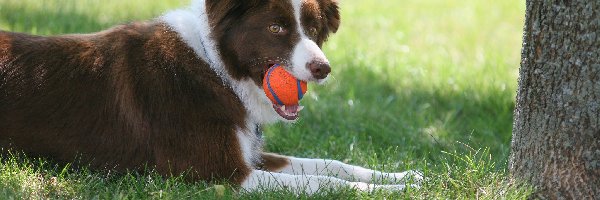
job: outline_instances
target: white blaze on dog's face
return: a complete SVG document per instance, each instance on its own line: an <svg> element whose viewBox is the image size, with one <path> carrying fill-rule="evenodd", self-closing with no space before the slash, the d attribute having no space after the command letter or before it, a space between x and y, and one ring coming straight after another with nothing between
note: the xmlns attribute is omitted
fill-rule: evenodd
<svg viewBox="0 0 600 200"><path fill-rule="evenodd" d="M262 83L266 70L275 64L280 64L297 78L301 80L321 83L325 80L331 70L328 60L321 49L322 45L331 33L337 32L340 22L337 0L247 0L243 1L225 0L206 1L210 22L213 26L212 35L216 41L218 49L228 74L234 79L240 81L250 79L256 84L256 90L262 90ZM298 105L284 106L272 104L275 111L285 119L292 120L296 118L301 107ZM264 101L269 103L265 96Z"/></svg>
<svg viewBox="0 0 600 200"><path fill-rule="evenodd" d="M323 41L319 41L319 30L323 27L317 22L323 19L323 14L318 12L321 11L320 5L318 1L296 0L292 0L292 4L294 9L294 15L297 25L297 29L300 39L295 46L291 55L291 71L293 75L302 80L311 81L323 82L331 70L329 64L329 62L320 47ZM330 2L335 6L337 2ZM333 28L337 29L337 25ZM321 43L318 46L317 42Z"/></svg>

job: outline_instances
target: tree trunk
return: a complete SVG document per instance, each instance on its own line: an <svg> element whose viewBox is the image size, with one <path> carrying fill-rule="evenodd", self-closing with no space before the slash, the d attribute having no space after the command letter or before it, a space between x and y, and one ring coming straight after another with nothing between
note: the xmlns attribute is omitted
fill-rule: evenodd
<svg viewBox="0 0 600 200"><path fill-rule="evenodd" d="M524 31L521 66L513 129L512 152L509 163L510 172L514 178L526 181L536 188L536 198L547 199L600 199L600 20L600 0L527 0L526 19Z"/></svg>

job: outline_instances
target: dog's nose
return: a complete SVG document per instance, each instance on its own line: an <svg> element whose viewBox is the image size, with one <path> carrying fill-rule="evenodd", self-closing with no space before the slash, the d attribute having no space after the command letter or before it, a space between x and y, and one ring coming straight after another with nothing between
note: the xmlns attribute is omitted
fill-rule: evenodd
<svg viewBox="0 0 600 200"><path fill-rule="evenodd" d="M319 62L313 61L308 64L308 68L311 72L314 78L319 79L323 79L327 77L327 76L331 71L331 69L329 63L323 62Z"/></svg>

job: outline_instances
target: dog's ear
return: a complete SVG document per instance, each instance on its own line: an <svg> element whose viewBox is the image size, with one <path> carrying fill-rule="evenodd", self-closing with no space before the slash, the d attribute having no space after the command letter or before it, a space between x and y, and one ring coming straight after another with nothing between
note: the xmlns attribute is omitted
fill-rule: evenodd
<svg viewBox="0 0 600 200"><path fill-rule="evenodd" d="M326 24L330 32L336 33L340 25L340 17L338 0L322 0L321 3L323 10L324 16L326 20Z"/></svg>
<svg viewBox="0 0 600 200"><path fill-rule="evenodd" d="M238 19L242 16L245 15L248 10L253 7L260 4L262 0L206 0L205 4L207 11L207 13L210 17L210 19L215 20L211 23L222 23L223 20L232 19Z"/></svg>

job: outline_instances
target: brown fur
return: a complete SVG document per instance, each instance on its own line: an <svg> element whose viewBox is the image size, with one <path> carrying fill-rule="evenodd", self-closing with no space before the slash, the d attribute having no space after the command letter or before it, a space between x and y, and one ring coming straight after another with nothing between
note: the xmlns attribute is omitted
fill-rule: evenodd
<svg viewBox="0 0 600 200"><path fill-rule="evenodd" d="M314 39L320 48L329 36L330 33L334 33L338 30L340 23L340 17L338 5L337 0L307 0L305 4L305 8L301 14L302 19L305 23L305 28L308 30L311 26L317 29L318 33Z"/></svg>
<svg viewBox="0 0 600 200"><path fill-rule="evenodd" d="M149 22L120 26L98 34L51 37L41 37L0 31L0 43L1 47L0 64L0 141L27 153L52 157L64 161L71 161L77 156L96 167L115 167L119 169L136 169L146 164L157 167L158 172L166 175L177 174L192 168L192 179L231 178L235 181L241 181L250 170L244 163L235 134L235 125L244 125L245 109L231 89L223 86L220 80L203 60L198 59L191 49L163 24Z"/></svg>
<svg viewBox="0 0 600 200"><path fill-rule="evenodd" d="M247 129L245 122L247 114L243 104L231 88L224 86L222 81L215 73L176 33L160 22L151 21L119 26L96 34L44 37L0 31L0 148L11 148L33 155L47 156L63 162L71 162L77 157L94 168L139 169L146 165L156 167L157 171L166 176L188 172L188 180L228 180L238 184L246 178L252 168L244 160L235 129ZM283 1L251 0L246 1L224 0L207 0L208 13L214 28L213 32L228 73L235 79L251 78L257 85L261 85L265 68L272 63L287 64L294 43L299 40L291 6ZM335 32L340 24L336 1L328 0L312 0L313 5L303 16L307 21L306 26L316 26L319 31L316 41L321 46L330 32ZM289 162L285 157L264 153L262 167L268 170L279 170ZM273 21L287 26L290 34L274 36L266 30Z"/></svg>
<svg viewBox="0 0 600 200"><path fill-rule="evenodd" d="M261 156L262 162L259 167L261 169L272 172L277 172L284 168L290 164L290 159L285 156L283 156L271 153L262 153Z"/></svg>

